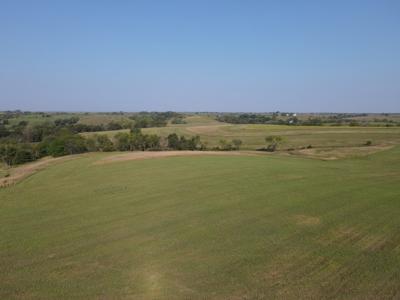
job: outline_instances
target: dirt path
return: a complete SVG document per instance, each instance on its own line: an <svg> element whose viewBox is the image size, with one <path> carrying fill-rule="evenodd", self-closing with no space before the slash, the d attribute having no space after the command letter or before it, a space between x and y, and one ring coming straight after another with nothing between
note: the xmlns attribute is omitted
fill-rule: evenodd
<svg viewBox="0 0 400 300"><path fill-rule="evenodd" d="M230 151L232 152L224 151L153 151L155 152L147 151L141 151L139 152L130 152L108 156L99 160L93 163L97 165L123 161L136 160L149 159L156 158L173 157L182 156L258 156L264 154L259 152L253 151Z"/></svg>

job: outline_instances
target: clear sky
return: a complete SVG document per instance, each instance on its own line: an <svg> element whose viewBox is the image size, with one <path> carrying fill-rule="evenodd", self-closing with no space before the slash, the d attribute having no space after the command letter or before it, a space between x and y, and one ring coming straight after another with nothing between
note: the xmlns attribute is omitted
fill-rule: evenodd
<svg viewBox="0 0 400 300"><path fill-rule="evenodd" d="M0 0L0 110L12 109L58 111L136 111L145 110L166 111L269 111L400 112L400 1L375 0L293 1L288 0L264 1L204 0L116 1Z"/></svg>

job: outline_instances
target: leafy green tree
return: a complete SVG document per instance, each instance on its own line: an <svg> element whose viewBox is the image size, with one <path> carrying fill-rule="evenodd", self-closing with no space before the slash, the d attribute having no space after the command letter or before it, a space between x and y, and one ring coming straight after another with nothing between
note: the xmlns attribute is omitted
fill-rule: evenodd
<svg viewBox="0 0 400 300"><path fill-rule="evenodd" d="M2 125L0 125L0 138L9 136L11 133L7 130L6 126Z"/></svg>
<svg viewBox="0 0 400 300"><path fill-rule="evenodd" d="M14 158L13 164L21 164L29 162L36 160L36 158L33 150L31 146L25 145L18 147Z"/></svg>
<svg viewBox="0 0 400 300"><path fill-rule="evenodd" d="M145 135L146 150L147 149L157 150L160 149L160 137L154 134L150 135Z"/></svg>
<svg viewBox="0 0 400 300"><path fill-rule="evenodd" d="M170 149L179 150L180 145L180 141L178 135L175 133L171 133L173 134L169 134L167 138L168 144L168 146Z"/></svg>
<svg viewBox="0 0 400 300"><path fill-rule="evenodd" d="M14 159L16 155L17 151L17 145L15 144L1 144L0 147L0 157L4 164L5 163L7 165L13 165Z"/></svg>
<svg viewBox="0 0 400 300"><path fill-rule="evenodd" d="M84 138L79 135L75 134L68 131L62 131L57 135L49 138L44 142L48 155L51 155L55 157L60 156L72 154L82 153L87 151L86 143Z"/></svg>
<svg viewBox="0 0 400 300"><path fill-rule="evenodd" d="M235 149L238 150L239 150L241 145L242 145L242 140L238 139L234 139L232 140L232 144L233 144Z"/></svg>
<svg viewBox="0 0 400 300"><path fill-rule="evenodd" d="M133 150L131 146L131 134L129 133L121 132L115 135L116 146L116 149L120 151L131 151Z"/></svg>
<svg viewBox="0 0 400 300"><path fill-rule="evenodd" d="M36 158L33 148L30 144L7 143L8 144L0 144L0 157L4 164L9 165L9 166L14 165L21 164L35 160Z"/></svg>
<svg viewBox="0 0 400 300"><path fill-rule="evenodd" d="M219 150L228 151L232 150L232 144L228 142L224 139L221 139L219 142L219 148L218 148Z"/></svg>
<svg viewBox="0 0 400 300"><path fill-rule="evenodd" d="M266 142L268 143L267 150L272 152L276 151L276 150L281 143L283 142L283 138L281 136L277 136L273 135L274 136L267 136L265 139Z"/></svg>
<svg viewBox="0 0 400 300"><path fill-rule="evenodd" d="M96 144L98 151L106 152L113 151L114 149L114 145L107 135L103 134L104 135L97 135L96 138Z"/></svg>

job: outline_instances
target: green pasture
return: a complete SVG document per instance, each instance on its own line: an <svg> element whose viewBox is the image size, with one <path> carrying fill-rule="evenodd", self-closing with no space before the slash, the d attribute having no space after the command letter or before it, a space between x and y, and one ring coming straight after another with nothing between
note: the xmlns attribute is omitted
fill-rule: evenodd
<svg viewBox="0 0 400 300"><path fill-rule="evenodd" d="M269 155L257 156L179 157L118 162L101 165L93 163L105 156L114 154L93 153L49 167L10 187L0 190L0 299L388 299L400 297L400 147L364 157L331 161Z"/></svg>

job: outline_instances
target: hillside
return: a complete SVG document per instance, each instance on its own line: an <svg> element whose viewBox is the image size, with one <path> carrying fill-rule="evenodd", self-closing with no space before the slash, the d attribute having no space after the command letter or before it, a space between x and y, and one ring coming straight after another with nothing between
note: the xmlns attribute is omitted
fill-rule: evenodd
<svg viewBox="0 0 400 300"><path fill-rule="evenodd" d="M399 298L400 256L399 221L400 147L363 157L330 161L271 155L251 156L198 156L116 161L104 164L98 162L114 155L102 153L86 154L48 167L12 186L0 190L0 224L2 240L0 247L1 284L0 299L202 299L251 298L305 299L346 297L362 299Z"/></svg>

